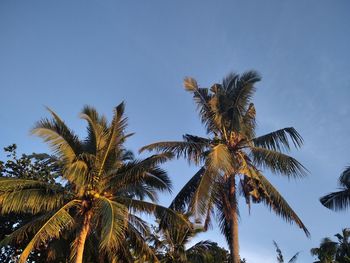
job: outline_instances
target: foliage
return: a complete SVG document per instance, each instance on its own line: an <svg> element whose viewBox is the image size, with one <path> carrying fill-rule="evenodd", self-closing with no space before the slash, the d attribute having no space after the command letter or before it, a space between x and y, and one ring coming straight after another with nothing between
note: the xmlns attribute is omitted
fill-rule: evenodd
<svg viewBox="0 0 350 263"><path fill-rule="evenodd" d="M188 225L175 225L165 229L158 229L153 226L153 232L149 239L151 246L155 251L161 262L168 263L184 262L193 263L209 263L216 262L221 263L228 262L229 255L228 251L218 246L218 244L209 240L201 241L189 247L189 244L196 235L204 230L201 226L188 222Z"/></svg>
<svg viewBox="0 0 350 263"><path fill-rule="evenodd" d="M17 154L17 147L16 143L4 148L4 152L6 153L7 161L0 161L0 177L7 177L22 179L32 179L39 180L46 182L54 183L59 176L60 172L60 168L59 165L53 157L45 154L38 154L34 153L30 155L22 154L19 158ZM20 228L31 220L31 214L15 214L11 213L0 217L0 240L4 239L5 236ZM15 262L15 260L19 255L23 249L23 245L12 246L8 245L1 247L0 258L0 262ZM42 257L46 252L42 250L38 253L32 253L29 258L29 262L45 262Z"/></svg>
<svg viewBox="0 0 350 263"><path fill-rule="evenodd" d="M319 247L310 249L310 251L313 256L317 257L318 261L315 261L315 263L350 263L350 229L346 228L342 230L342 233L338 233L334 236L337 237L337 241L334 241L327 237L322 240Z"/></svg>
<svg viewBox="0 0 350 263"><path fill-rule="evenodd" d="M274 240L273 243L276 249L277 257L277 261L278 263L282 263L286 262L284 260L283 254L277 243ZM292 257L288 262L288 263L292 263L296 262L300 253L301 252L298 252L292 256Z"/></svg>
<svg viewBox="0 0 350 263"><path fill-rule="evenodd" d="M99 114L94 108L87 106L82 110L81 118L87 121L87 137L82 141L66 125L55 112L49 109L53 118L40 120L33 129L32 133L42 138L52 149L62 168L62 180L67 181L66 185L30 178L16 178L12 177L0 179L0 197L1 215L8 215L14 213L30 213L34 219L9 235L2 241L3 245L21 242L27 242L18 262L23 263L33 251L39 249L43 245L52 257L59 254L61 246L58 241L62 240L71 241L70 246L71 250L70 261L83 262L83 257L87 259L93 257L91 253L97 249L98 259L103 262L113 262L117 261L134 262L136 258L143 256L151 260L156 260L155 256L146 243L144 238L149 230L146 223L139 217L137 213L147 213L166 218L165 222L171 223L177 221L184 222L181 216L169 209L156 204L158 191L170 191L171 183L165 171L158 166L173 156L167 152L159 155L153 155L145 159L137 160L124 146L125 140L133 134L126 134L127 119L124 115L124 104L120 103L115 109L112 121L108 123L107 119ZM87 249L91 245L96 249Z"/></svg>

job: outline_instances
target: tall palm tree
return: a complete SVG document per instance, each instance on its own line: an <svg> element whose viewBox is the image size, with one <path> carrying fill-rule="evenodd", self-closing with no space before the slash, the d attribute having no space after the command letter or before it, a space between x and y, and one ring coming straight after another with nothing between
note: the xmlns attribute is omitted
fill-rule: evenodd
<svg viewBox="0 0 350 263"><path fill-rule="evenodd" d="M49 145L62 163L63 167L61 183L52 184L37 180L28 180L12 178L0 178L0 200L1 214L14 213L30 213L34 215L34 219L30 222L6 237L3 243L18 242L31 235L31 239L23 251L19 259L19 263L24 263L32 251L42 246L47 246L52 242L63 237L72 238L70 259L74 262L82 263L84 258L90 252L84 247L91 246L98 251L99 262L115 261L120 258L133 260L134 256L145 255L152 260L157 261L153 253L147 245L144 238L148 228L145 222L135 212L154 213L158 217L166 216L168 222L182 220L173 210L154 204L157 199L157 191L170 191L171 183L165 171L158 166L172 156L168 153L152 156L142 160L134 159L132 153L124 147L125 140L132 134L126 134L127 119L124 115L124 104L120 103L115 109L112 121L108 123L105 117L100 115L94 108L87 106L82 109L81 118L87 121L87 137L81 141L66 125L57 114L50 110L52 119L43 119L36 124L32 133L44 139ZM151 202L145 201L147 197Z"/></svg>
<svg viewBox="0 0 350 263"><path fill-rule="evenodd" d="M145 150L163 152L172 152L178 157L183 156L190 161L201 166L199 170L182 189L172 203L170 207L183 212L187 207L198 217L205 218L205 225L209 224L212 213L216 208L221 230L226 237L230 250L232 262L239 263L238 230L238 189L243 194L248 205L252 202L262 202L288 222L294 222L309 235L308 231L297 215L280 194L262 173L261 169L269 169L273 172L292 178L299 178L306 174L305 168L295 159L284 153L290 150L290 141L296 147L301 146L303 141L298 132L292 127L278 130L259 137L255 137L255 108L251 100L255 90L254 84L260 80L259 75L252 70L241 75L231 74L224 79L222 84L214 84L210 89L200 88L195 80L191 78L186 78L184 83L185 89L193 95L194 100L198 106L201 121L206 126L208 138L185 134L182 141L158 142L145 146L140 151Z"/></svg>
<svg viewBox="0 0 350 263"><path fill-rule="evenodd" d="M286 262L284 260L283 254L277 243L274 240L273 243L276 249L277 257L277 261L278 263L282 263ZM300 253L301 252L297 252L288 262L288 263L292 263L296 262Z"/></svg>
<svg viewBox="0 0 350 263"><path fill-rule="evenodd" d="M326 207L335 211L344 210L349 207L350 203L350 166L345 168L338 180L338 183L340 187L339 191L333 192L324 196L320 198L320 202Z"/></svg>

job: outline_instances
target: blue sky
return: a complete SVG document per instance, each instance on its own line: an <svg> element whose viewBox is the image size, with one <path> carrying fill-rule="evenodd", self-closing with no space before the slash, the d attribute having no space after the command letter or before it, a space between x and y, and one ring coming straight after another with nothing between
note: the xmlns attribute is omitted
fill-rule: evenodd
<svg viewBox="0 0 350 263"><path fill-rule="evenodd" d="M205 135L190 97L181 87L184 76L194 76L203 87L219 81L230 71L258 70L263 77L254 99L258 114L259 134L292 125L304 136L305 144L302 150L292 152L311 172L307 179L292 181L268 173L268 176L295 209L308 227L312 235L310 240L296 227L285 223L261 205L254 205L250 215L242 202L240 229L241 255L251 263L271 262L275 255L272 240L277 240L287 257L301 250L300 262L311 262L310 248L318 245L322 236L331 236L349 225L349 212L335 213L324 208L317 202L320 196L336 189L336 181L343 168L350 163L349 151L350 75L350 29L349 2L316 0L302 1L153 1L81 1L27 1L5 0L0 2L0 87L1 95L0 114L1 128L0 147L17 142L20 152L47 151L46 147L40 140L28 134L36 120L48 115L43 106L52 107L82 137L85 123L77 117L82 106L89 103L109 117L114 106L125 99L130 124L129 129L137 134L127 143L135 151L145 144L160 140L175 140L185 133ZM166 167L174 182L175 194L197 169L180 160L169 163ZM224 246L224 240L215 224L212 230L202 235L200 239L211 239ZM166 205L171 201L171 195L161 196L161 202Z"/></svg>

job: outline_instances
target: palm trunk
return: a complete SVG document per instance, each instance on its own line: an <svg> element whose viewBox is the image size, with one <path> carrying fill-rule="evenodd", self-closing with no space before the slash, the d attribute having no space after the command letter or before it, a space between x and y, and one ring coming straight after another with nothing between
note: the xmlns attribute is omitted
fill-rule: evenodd
<svg viewBox="0 0 350 263"><path fill-rule="evenodd" d="M75 263L83 263L83 258L85 243L87 236L90 230L90 226L91 216L90 214L87 214L84 219L83 225L78 237L77 243L76 254L76 258Z"/></svg>
<svg viewBox="0 0 350 263"><path fill-rule="evenodd" d="M231 257L230 262L233 263L240 263L239 248L238 227L238 209L237 205L236 189L235 176L231 175L229 180L230 180L229 196L230 208L229 214L230 236L230 243L229 245Z"/></svg>

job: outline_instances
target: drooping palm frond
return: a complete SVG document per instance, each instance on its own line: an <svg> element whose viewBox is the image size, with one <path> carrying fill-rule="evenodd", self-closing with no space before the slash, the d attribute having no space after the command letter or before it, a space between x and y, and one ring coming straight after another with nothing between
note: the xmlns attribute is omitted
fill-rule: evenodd
<svg viewBox="0 0 350 263"><path fill-rule="evenodd" d="M326 207L335 211L338 211L347 209L350 205L350 167L346 167L344 171L342 173L338 180L338 183L340 187L339 191L333 192L326 195L320 198L320 202Z"/></svg>
<svg viewBox="0 0 350 263"><path fill-rule="evenodd" d="M257 189L259 193L257 197L258 201L260 200L288 223L294 223L300 227L308 237L311 235L304 224L298 216L293 210L287 202L281 195L273 185L258 171L251 170L253 177L257 179L258 189Z"/></svg>
<svg viewBox="0 0 350 263"><path fill-rule="evenodd" d="M259 147L280 152L284 150L289 151L290 147L289 138L297 149L298 148L302 146L303 142L303 140L300 134L292 127L288 127L288 128L281 129L253 139L252 141L256 147Z"/></svg>
<svg viewBox="0 0 350 263"><path fill-rule="evenodd" d="M320 202L326 207L333 210L338 211L347 209L350 205L350 189L346 188L336 192L331 193L320 198Z"/></svg>
<svg viewBox="0 0 350 263"><path fill-rule="evenodd" d="M0 178L0 214L7 214L12 212L17 213L27 213L38 214L36 213L51 211L56 209L63 205L66 200L70 197L70 194L62 187L58 185L54 185L39 181L33 180L27 180L12 178Z"/></svg>
<svg viewBox="0 0 350 263"><path fill-rule="evenodd" d="M170 208L180 212L184 213L186 207L190 202L191 201L200 181L202 176L205 171L205 167L201 167L197 173L188 181L175 197L169 207Z"/></svg>
<svg viewBox="0 0 350 263"><path fill-rule="evenodd" d="M144 237L145 235L140 230L140 228L135 227L135 225L131 223L128 224L127 236L128 242L130 242L131 243L133 248L134 248L134 252L139 258L142 257L147 260L151 262L159 262L157 257L156 257L155 253L149 246L146 241Z"/></svg>
<svg viewBox="0 0 350 263"><path fill-rule="evenodd" d="M132 211L136 212L154 214L156 218L161 219L162 224L161 224L160 228L165 228L169 225L180 224L184 224L184 225L188 224L188 222L183 216L183 215L171 209L167 208L163 206L148 202L142 200L138 200L124 197L115 197L112 199L128 207Z"/></svg>
<svg viewBox="0 0 350 263"><path fill-rule="evenodd" d="M280 152L259 147L250 147L251 154L251 158L257 167L260 167L264 169L270 169L274 173L278 174L285 175L290 178L298 178L306 176L307 172L306 168L299 162L294 158Z"/></svg>
<svg viewBox="0 0 350 263"><path fill-rule="evenodd" d="M49 240L57 238L61 235L63 231L67 230L69 228L73 227L74 223L74 219L72 217L69 213L69 209L76 206L80 204L80 200L72 200L66 204L52 215L41 227L34 236L23 251L19 259L18 263L25 263L29 255L33 249L39 245L48 241Z"/></svg>
<svg viewBox="0 0 350 263"><path fill-rule="evenodd" d="M116 252L120 246L124 238L125 232L127 226L128 210L125 206L104 197L97 197L98 201L96 203L95 212L95 216L100 218L100 224L101 232L100 243L99 247L101 252L110 255Z"/></svg>

